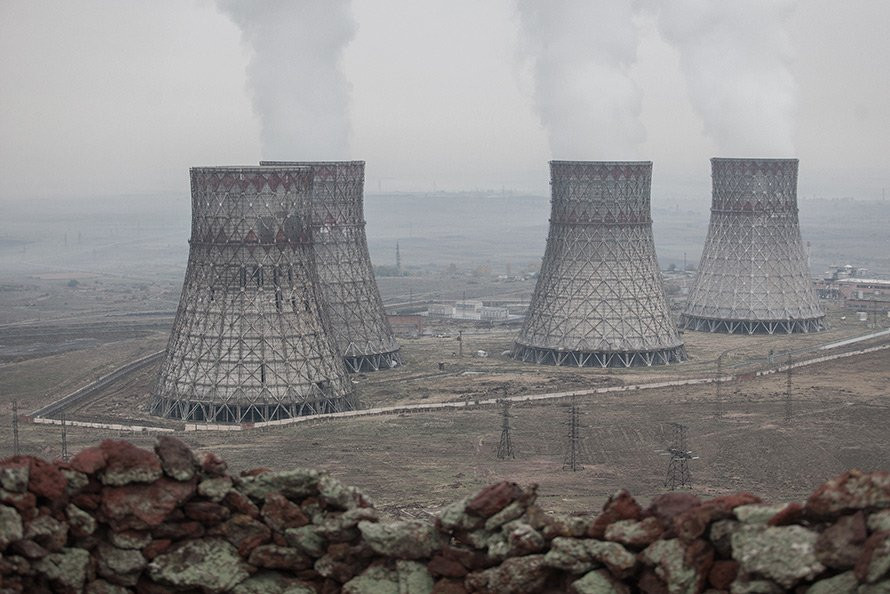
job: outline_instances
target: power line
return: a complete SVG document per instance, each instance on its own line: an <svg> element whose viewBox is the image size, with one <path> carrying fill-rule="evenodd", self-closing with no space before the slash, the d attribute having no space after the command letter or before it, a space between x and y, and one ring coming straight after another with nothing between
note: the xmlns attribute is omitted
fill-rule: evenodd
<svg viewBox="0 0 890 594"><path fill-rule="evenodd" d="M576 471L583 470L581 463L581 438L580 433L579 414L576 401L576 396L573 394L571 402L569 420L565 424L569 427L568 432L568 442L563 466L563 470L567 470Z"/></svg>
<svg viewBox="0 0 890 594"><path fill-rule="evenodd" d="M699 459L691 454L693 453L687 449L687 426L677 423L671 423L672 431L672 442L668 452L670 457L665 486L673 491L679 488L685 488L691 485L691 476L688 465L689 460Z"/></svg>
<svg viewBox="0 0 890 594"><path fill-rule="evenodd" d="M515 459L515 455L510 434L511 429L510 422L512 416L509 411L510 407L510 401L505 399L502 402L502 430L500 440L497 451L497 459Z"/></svg>

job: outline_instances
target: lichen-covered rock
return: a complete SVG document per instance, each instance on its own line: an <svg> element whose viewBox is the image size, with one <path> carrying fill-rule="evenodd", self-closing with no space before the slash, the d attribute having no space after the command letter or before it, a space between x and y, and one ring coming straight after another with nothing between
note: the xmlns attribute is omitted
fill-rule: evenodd
<svg viewBox="0 0 890 594"><path fill-rule="evenodd" d="M629 574L636 564L636 556L625 549L619 543L601 541L593 539L580 539L557 537L551 543L551 547L544 557L545 566L564 570L573 573L585 573L603 565L607 566L613 574L620 577Z"/></svg>
<svg viewBox="0 0 890 594"><path fill-rule="evenodd" d="M308 525L297 528L290 528L285 531L285 537L288 543L314 558L320 557L324 554L327 543L325 539L319 535L316 526Z"/></svg>
<svg viewBox="0 0 890 594"><path fill-rule="evenodd" d="M147 450L141 449L126 441L104 440L99 448L104 451L106 462L104 470L98 475L104 485L120 486L132 483L151 483L162 476L161 462L157 455Z"/></svg>
<svg viewBox="0 0 890 594"><path fill-rule="evenodd" d="M208 538L187 542L168 553L156 557L148 566L148 574L155 581L161 584L178 588L199 588L212 592L223 592L231 589L247 578L249 574L239 556L236 548L227 541L217 538Z"/></svg>
<svg viewBox="0 0 890 594"><path fill-rule="evenodd" d="M180 440L167 435L160 435L154 449L161 462L162 469L167 476L179 481L190 481L194 476L197 462L188 446Z"/></svg>
<svg viewBox="0 0 890 594"><path fill-rule="evenodd" d="M803 579L811 579L826 569L815 556L815 545L819 534L800 526L773 527L757 525L744 525L732 535L732 554L734 559L739 562L743 572L762 576L779 584L785 588L791 588Z"/></svg>
<svg viewBox="0 0 890 594"><path fill-rule="evenodd" d="M871 513L867 521L867 527L870 532L879 532L890 531L890 509L889 509Z"/></svg>
<svg viewBox="0 0 890 594"><path fill-rule="evenodd" d="M86 550L78 548L65 548L56 553L49 554L33 564L34 569L55 585L59 590L80 591L86 579L87 568L90 560L90 555Z"/></svg>
<svg viewBox="0 0 890 594"><path fill-rule="evenodd" d="M3 461L0 465L0 488L13 493L25 493L28 489L30 467L27 460L22 457L15 457Z"/></svg>
<svg viewBox="0 0 890 594"><path fill-rule="evenodd" d="M890 508L890 472L882 472L864 473L858 470L853 470L843 474L819 487L809 498L805 508L811 513L822 516L830 516L867 508Z"/></svg>
<svg viewBox="0 0 890 594"><path fill-rule="evenodd" d="M318 483L318 497L326 506L334 509L349 510L359 507L368 507L370 504L361 492L354 487L345 485L338 480L326 474L320 477Z"/></svg>
<svg viewBox="0 0 890 594"><path fill-rule="evenodd" d="M418 562L405 560L397 560L396 565L400 594L428 594L433 591L434 583L433 579L426 566Z"/></svg>
<svg viewBox="0 0 890 594"><path fill-rule="evenodd" d="M21 517L15 509L4 505L0 505L0 551L6 548L7 545L23 537L23 526Z"/></svg>
<svg viewBox="0 0 890 594"><path fill-rule="evenodd" d="M704 502L677 515L673 519L673 526L677 536L686 541L692 541L702 536L712 522L733 517L734 509L739 506L759 503L760 499L750 494L740 492L740 494L718 497Z"/></svg>
<svg viewBox="0 0 890 594"><path fill-rule="evenodd" d="M511 503L524 495L523 490L515 483L505 481L488 486L467 501L466 506L467 513L484 518L489 518L506 507Z"/></svg>
<svg viewBox="0 0 890 594"><path fill-rule="evenodd" d="M595 539L603 539L608 526L617 521L624 520L635 520L640 518L642 509L628 491L622 489L613 494L607 501L604 506L602 511L594 520L588 531L588 536Z"/></svg>
<svg viewBox="0 0 890 594"><path fill-rule="evenodd" d="M197 489L198 494L214 502L221 502L232 489L233 485L232 479L227 476L222 477L216 477L204 479L198 484Z"/></svg>
<svg viewBox="0 0 890 594"><path fill-rule="evenodd" d="M871 535L864 544L863 551L855 566L855 573L860 582L872 584L886 577L890 577L890 532L879 532Z"/></svg>
<svg viewBox="0 0 890 594"><path fill-rule="evenodd" d="M92 515L70 503L66 508L66 513L69 525L73 533L78 536L86 536L94 533L97 525L95 519Z"/></svg>
<svg viewBox="0 0 890 594"><path fill-rule="evenodd" d="M263 506L261 510L261 515L265 524L274 530L282 532L288 528L304 526L309 523L309 520L300 507L278 493L270 493L266 498Z"/></svg>
<svg viewBox="0 0 890 594"><path fill-rule="evenodd" d="M358 527L366 544L375 552L384 556L402 559L414 559L427 558L442 547L439 537L434 527L426 522L410 520L408 521L397 521L386 524L365 521L359 522Z"/></svg>
<svg viewBox="0 0 890 594"><path fill-rule="evenodd" d="M25 524L24 538L31 540L51 552L55 552L60 550L67 544L68 530L68 526L49 515L42 515Z"/></svg>
<svg viewBox="0 0 890 594"><path fill-rule="evenodd" d="M122 529L128 528L141 529L160 525L169 514L192 495L195 489L195 482L182 482L161 478L148 485L134 484L117 487L105 488L102 493L101 510L109 522Z"/></svg>
<svg viewBox="0 0 890 594"><path fill-rule="evenodd" d="M126 587L111 583L103 579L97 579L87 583L83 593L88 594L128 594L134 591Z"/></svg>
<svg viewBox="0 0 890 594"><path fill-rule="evenodd" d="M399 594L399 580L397 571L383 566L372 566L359 575L354 577L345 583L342 590L343 594Z"/></svg>
<svg viewBox="0 0 890 594"><path fill-rule="evenodd" d="M265 472L252 476L242 477L236 487L240 492L255 500L265 500L266 496L275 492L280 493L290 499L297 499L316 494L319 480L322 475L319 471L311 469L296 469L287 471L273 472Z"/></svg>
<svg viewBox="0 0 890 594"><path fill-rule="evenodd" d="M700 592L703 588L707 576L713 562L713 550L703 541L695 541L687 546L679 539L673 538L665 540L658 540L642 551L640 557L643 562L653 567L656 575L665 583L669 593L674 594Z"/></svg>
<svg viewBox="0 0 890 594"><path fill-rule="evenodd" d="M522 502L518 501L514 501L487 519L484 525L484 529L488 531L492 531L496 530L503 525L522 516L525 511L527 506Z"/></svg>
<svg viewBox="0 0 890 594"><path fill-rule="evenodd" d="M473 531L484 525L485 520L476 516L472 516L467 513L466 507L469 499L465 498L448 505L441 510L436 520L437 526L444 531L449 532L453 532L458 530L465 531Z"/></svg>
<svg viewBox="0 0 890 594"><path fill-rule="evenodd" d="M29 457L29 477L28 490L36 496L45 498L51 501L60 501L65 497L67 488L67 480L61 472L55 465L35 458Z"/></svg>
<svg viewBox="0 0 890 594"><path fill-rule="evenodd" d="M247 556L255 548L270 541L272 532L265 524L244 514L237 514L220 526L220 531L224 538L236 547L240 555Z"/></svg>
<svg viewBox="0 0 890 594"><path fill-rule="evenodd" d="M617 542L623 545L634 548L644 548L659 538L663 534L664 529L656 517L651 516L639 521L633 520L620 520L611 524L606 528L605 535L605 539L609 541Z"/></svg>
<svg viewBox="0 0 890 594"><path fill-rule="evenodd" d="M862 553L863 545L867 537L867 528L864 515L861 511L852 515L840 517L835 523L820 534L815 546L816 557L820 562L828 567L839 569L852 568Z"/></svg>
<svg viewBox="0 0 890 594"><path fill-rule="evenodd" d="M524 594L541 590L552 570L544 564L544 555L539 554L512 558L506 560L498 566L469 574L465 580L465 584L471 591L494 592L501 594Z"/></svg>
<svg viewBox="0 0 890 594"><path fill-rule="evenodd" d="M272 544L260 545L251 551L248 561L251 565L271 569L288 569L292 571L296 571L309 568L313 565L312 560L300 550L292 547L285 547Z"/></svg>
<svg viewBox="0 0 890 594"><path fill-rule="evenodd" d="M95 552L97 561L96 570L99 575L116 584L128 586L135 586L138 581L139 575L148 563L140 551L132 549L120 549L105 543L100 543Z"/></svg>
<svg viewBox="0 0 890 594"><path fill-rule="evenodd" d="M595 570L587 573L570 585L569 590L570 594L629 594L630 590L626 585L616 581L604 570Z"/></svg>
<svg viewBox="0 0 890 594"><path fill-rule="evenodd" d="M116 532L112 531L108 533L109 542L115 547L125 549L141 549L147 546L152 541L152 537L151 533L145 531L127 530Z"/></svg>
<svg viewBox="0 0 890 594"><path fill-rule="evenodd" d="M649 507L644 511L645 515L649 515L657 517L665 526L671 525L674 517L700 504L701 500L696 496L690 493L680 492L672 492L653 497Z"/></svg>
<svg viewBox="0 0 890 594"><path fill-rule="evenodd" d="M782 594L787 591L774 582L766 579L755 578L746 574L741 574L732 584L730 590L731 594Z"/></svg>
<svg viewBox="0 0 890 594"><path fill-rule="evenodd" d="M807 594L856 594L859 586L858 580L852 571L848 571L829 578L817 581L807 590Z"/></svg>
<svg viewBox="0 0 890 594"><path fill-rule="evenodd" d="M258 572L242 582L232 590L232 594L316 594L316 590L301 580L287 577L284 573L274 571L264 570Z"/></svg>
<svg viewBox="0 0 890 594"><path fill-rule="evenodd" d="M772 505L764 504L746 504L734 508L734 516L741 522L747 524L767 524L769 520L786 507L786 504L776 504Z"/></svg>

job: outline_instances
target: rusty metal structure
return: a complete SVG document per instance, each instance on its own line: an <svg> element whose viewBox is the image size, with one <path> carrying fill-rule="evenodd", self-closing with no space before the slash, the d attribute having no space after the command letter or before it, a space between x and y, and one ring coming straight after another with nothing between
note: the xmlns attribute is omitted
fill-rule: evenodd
<svg viewBox="0 0 890 594"><path fill-rule="evenodd" d="M650 366L676 363L686 360L685 349L670 314L655 254L650 207L651 162L607 162L551 161L551 219L544 260L525 321L511 353L515 359L542 364L606 367Z"/></svg>
<svg viewBox="0 0 890 594"><path fill-rule="evenodd" d="M273 421L305 415L351 410L355 405L352 385L334 344L319 296L313 255L310 200L313 188L313 171L304 167L211 167L191 169L192 221L189 257L179 308L150 404L151 414L189 422L246 423Z"/></svg>
<svg viewBox="0 0 890 594"><path fill-rule="evenodd" d="M824 330L824 316L809 275L798 220L797 191L798 159L741 159L713 158L712 163L712 202L710 224L699 268L680 323L683 328L699 331L746 334L802 333Z"/></svg>
<svg viewBox="0 0 890 594"><path fill-rule="evenodd" d="M303 166L311 169L314 176L312 197L312 229L316 268L318 272L320 293L331 324L334 340L350 372L366 372L392 368L401 365L400 348L387 319L373 271L368 250L363 209L364 161L303 162L293 161L261 161L261 166Z"/></svg>

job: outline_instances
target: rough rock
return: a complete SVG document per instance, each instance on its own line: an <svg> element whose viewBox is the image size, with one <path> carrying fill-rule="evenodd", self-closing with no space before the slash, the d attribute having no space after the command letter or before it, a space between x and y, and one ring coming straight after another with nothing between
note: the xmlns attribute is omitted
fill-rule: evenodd
<svg viewBox="0 0 890 594"><path fill-rule="evenodd" d="M103 489L101 510L108 519L119 526L140 529L160 525L166 516L192 495L195 489L195 482L181 482L162 478L148 485L129 485Z"/></svg>
<svg viewBox="0 0 890 594"><path fill-rule="evenodd" d="M294 571L310 568L313 565L312 560L306 555L296 548L279 546L272 544L258 546L251 551L248 561L251 565L271 569L288 569Z"/></svg>
<svg viewBox="0 0 890 594"><path fill-rule="evenodd" d="M156 557L148 566L149 577L161 584L178 588L201 588L210 592L223 592L231 589L247 578L249 574L241 560L235 547L226 541L217 537L186 542L181 546L168 553Z"/></svg>
<svg viewBox="0 0 890 594"><path fill-rule="evenodd" d="M496 592L500 594L524 594L541 590L551 570L544 564L544 555L531 555L527 556L511 558L506 560L497 567L469 574L465 580L465 585L472 591L479 591Z"/></svg>
<svg viewBox="0 0 890 594"><path fill-rule="evenodd" d="M265 503L261 510L262 518L266 525L276 531L283 532L290 527L300 527L309 523L309 520L300 507L278 493L272 493L266 496Z"/></svg>
<svg viewBox="0 0 890 594"><path fill-rule="evenodd" d="M890 509L872 513L869 517L867 523L868 530L871 532L879 532L890 531Z"/></svg>
<svg viewBox="0 0 890 594"><path fill-rule="evenodd" d="M315 526L305 526L297 528L290 528L285 531L285 538L290 545L299 549L308 555L315 558L321 557L325 553L326 542L324 538L319 535Z"/></svg>
<svg viewBox="0 0 890 594"><path fill-rule="evenodd" d="M116 547L126 549L141 549L148 545L152 540L152 534L145 531L125 530L117 532L111 531L108 535L109 542Z"/></svg>
<svg viewBox="0 0 890 594"><path fill-rule="evenodd" d="M741 522L747 524L767 524L772 518L786 507L786 504L769 505L765 504L745 504L734 508L734 516Z"/></svg>
<svg viewBox="0 0 890 594"><path fill-rule="evenodd" d="M666 526L671 525L674 517L700 504L701 500L696 496L690 493L678 492L671 492L654 497L651 501L650 506L643 512L647 516L655 516Z"/></svg>
<svg viewBox="0 0 890 594"><path fill-rule="evenodd" d="M714 588L720 590L728 590L738 574L739 568L738 562L726 560L715 561L708 574L708 583Z"/></svg>
<svg viewBox="0 0 890 594"><path fill-rule="evenodd" d="M515 500L523 495L522 489L515 483L505 481L488 486L482 490L474 497L468 500L465 508L467 513L485 518L489 518L506 507Z"/></svg>
<svg viewBox="0 0 890 594"><path fill-rule="evenodd" d="M297 469L278 472L266 472L256 475L241 478L237 488L244 494L256 500L263 500L271 493L277 492L288 498L300 498L316 494L318 482L321 475L319 471L308 469Z"/></svg>
<svg viewBox="0 0 890 594"><path fill-rule="evenodd" d="M863 545L867 537L867 528L864 514L860 511L852 515L840 517L835 523L820 534L815 546L816 557L822 564L835 569L845 569L852 568L862 553Z"/></svg>
<svg viewBox="0 0 890 594"><path fill-rule="evenodd" d="M6 548L7 545L23 537L23 526L20 515L14 508L3 505L0 505L0 551Z"/></svg>
<svg viewBox="0 0 890 594"><path fill-rule="evenodd" d="M66 494L67 480L58 468L52 464L35 458L29 458L29 479L28 490L36 496L45 498L53 501L58 500L62 500Z"/></svg>
<svg viewBox="0 0 890 594"><path fill-rule="evenodd" d="M600 570L596 570L587 573L570 585L569 590L570 594L629 594L630 590L627 586L614 580L606 571Z"/></svg>
<svg viewBox="0 0 890 594"><path fill-rule="evenodd" d="M50 552L55 552L60 550L66 545L68 534L68 526L49 515L42 515L25 524L24 538L32 540Z"/></svg>
<svg viewBox="0 0 890 594"><path fill-rule="evenodd" d="M33 564L34 569L55 585L60 590L80 591L86 579L87 568L91 558L87 551L79 548L66 548L59 552L50 554Z"/></svg>
<svg viewBox="0 0 890 594"><path fill-rule="evenodd" d="M675 538L665 540L660 540L653 543L640 554L641 560L654 568L655 574L666 584L668 591L672 593L689 592L698 592L702 590L713 560L713 552L708 545L702 541L696 541L702 544L696 546L694 554L690 555L682 541Z"/></svg>
<svg viewBox="0 0 890 594"><path fill-rule="evenodd" d="M644 548L659 538L663 534L664 529L656 517L650 516L640 521L632 520L620 520L608 525L605 531L605 540L616 542L632 548Z"/></svg>
<svg viewBox="0 0 890 594"><path fill-rule="evenodd" d="M559 569L578 574L588 572L605 564L612 573L620 577L628 574L636 564L636 556L628 551L621 544L590 539L580 539L557 537L551 543L551 547L544 557L544 564L548 567Z"/></svg>
<svg viewBox="0 0 890 594"><path fill-rule="evenodd" d="M97 524L95 518L90 514L74 505L75 504L69 504L66 509L69 525L73 533L78 536L84 536L94 534Z"/></svg>
<svg viewBox="0 0 890 594"><path fill-rule="evenodd" d="M878 532L871 535L865 542L862 553L855 566L855 574L860 582L873 584L885 577L890 577L890 532Z"/></svg>
<svg viewBox="0 0 890 594"><path fill-rule="evenodd" d="M97 563L96 567L97 573L109 581L120 585L135 586L138 581L140 572L145 568L147 561L140 551L131 549L121 549L102 543L97 547L96 554Z"/></svg>
<svg viewBox="0 0 890 594"><path fill-rule="evenodd" d="M851 470L819 487L807 500L806 509L811 513L821 516L830 516L866 508L885 508L890 507L890 472L884 472L864 473L858 470Z"/></svg>
<svg viewBox="0 0 890 594"><path fill-rule="evenodd" d="M673 526L677 536L686 541L692 541L702 536L712 522L733 517L734 508L744 505L759 503L760 499L750 494L743 493L741 494L719 497L702 503L676 515L673 519Z"/></svg>
<svg viewBox="0 0 890 594"><path fill-rule="evenodd" d="M185 443L178 439L165 435L160 435L154 450L160 460L163 471L167 476L179 481L189 481L194 477L197 464L191 451Z"/></svg>
<svg viewBox="0 0 890 594"><path fill-rule="evenodd" d="M640 518L642 511L641 507L627 491L622 489L615 493L609 498L604 506L603 510L595 519L588 532L588 536L595 539L603 539L608 526L615 522L622 520L635 520Z"/></svg>
<svg viewBox="0 0 890 594"><path fill-rule="evenodd" d="M441 548L439 537L432 525L418 521L411 520L392 522L388 524L376 523L365 521L360 522L358 526L364 540L373 551L384 556L403 559L414 559L427 558Z"/></svg>
<svg viewBox="0 0 890 594"><path fill-rule="evenodd" d="M744 525L732 535L732 549L733 558L740 563L743 572L762 576L777 583L785 588L791 588L803 579L811 579L826 569L815 556L815 545L819 534L800 526L772 527L757 525Z"/></svg>
<svg viewBox="0 0 890 594"><path fill-rule="evenodd" d="M4 461L0 467L0 489L14 493L25 493L28 489L30 465L27 460L21 457L16 457Z"/></svg>
<svg viewBox="0 0 890 594"><path fill-rule="evenodd" d="M131 483L151 483L162 476L161 462L157 455L147 450L141 449L126 441L105 440L99 447L105 452L106 464L104 469L99 476L103 484L115 486L127 485Z"/></svg>
<svg viewBox="0 0 890 594"><path fill-rule="evenodd" d="M859 587L858 581L852 570L829 578L817 581L807 590L807 594L856 594Z"/></svg>
<svg viewBox="0 0 890 594"><path fill-rule="evenodd" d="M242 582L232 590L232 594L285 594L316 594L315 590L305 582L294 578L288 578L281 572L263 570L258 572Z"/></svg>
<svg viewBox="0 0 890 594"><path fill-rule="evenodd" d="M232 489L233 483L229 476L221 477L209 478L201 481L198 485L197 490L198 494L209 499L214 502L221 502Z"/></svg>

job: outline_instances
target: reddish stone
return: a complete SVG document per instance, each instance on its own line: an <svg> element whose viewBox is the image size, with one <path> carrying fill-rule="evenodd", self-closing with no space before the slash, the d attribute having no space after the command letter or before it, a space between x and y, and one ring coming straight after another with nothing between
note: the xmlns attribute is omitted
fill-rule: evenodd
<svg viewBox="0 0 890 594"><path fill-rule="evenodd" d="M447 559L454 560L469 570L474 570L483 568L489 565L487 556L483 552L452 545L444 545L440 553Z"/></svg>
<svg viewBox="0 0 890 594"><path fill-rule="evenodd" d="M91 475L105 468L107 464L107 455L106 450L101 447L97 446L88 448L82 450L71 459L69 464L72 469Z"/></svg>
<svg viewBox="0 0 890 594"><path fill-rule="evenodd" d="M101 494L97 493L81 493L72 498L71 502L78 507L85 510L97 510L101 503Z"/></svg>
<svg viewBox="0 0 890 594"><path fill-rule="evenodd" d="M850 511L872 507L890 507L890 472L883 471L870 473L864 473L858 470L851 470L827 482L812 493L806 504L807 511L818 516L829 516L841 514Z"/></svg>
<svg viewBox="0 0 890 594"><path fill-rule="evenodd" d="M523 490L515 483L505 481L488 486L483 489L470 499L466 506L466 512L483 517L489 517L501 510L515 500L523 495Z"/></svg>
<svg viewBox="0 0 890 594"><path fill-rule="evenodd" d="M738 573L739 567L738 562L734 561L721 560L714 563L708 575L708 581L713 588L720 590L729 590L731 584L735 579Z"/></svg>
<svg viewBox="0 0 890 594"><path fill-rule="evenodd" d="M231 513L228 507L208 501L187 502L184 507L185 516L191 519L207 524L215 524L224 521L230 517Z"/></svg>
<svg viewBox="0 0 890 594"><path fill-rule="evenodd" d="M826 566L837 569L844 569L853 567L861 555L864 543L868 535L865 517L863 511L859 511L854 515L840 517L835 523L820 534L815 546L815 553L818 560Z"/></svg>
<svg viewBox="0 0 890 594"><path fill-rule="evenodd" d="M457 561L445 557L441 555L434 555L427 565L427 569L435 576L439 576L459 578L467 575L467 569Z"/></svg>
<svg viewBox="0 0 890 594"><path fill-rule="evenodd" d="M229 507L233 512L247 515L253 518L258 518L260 515L260 510L247 496L237 491L232 490L227 493L223 500L223 504Z"/></svg>
<svg viewBox="0 0 890 594"><path fill-rule="evenodd" d="M462 581L458 581L446 579L441 579L435 583L431 592L433 594L468 594L468 591L465 587Z"/></svg>
<svg viewBox="0 0 890 594"><path fill-rule="evenodd" d="M136 585L135 590L137 594L170 594L170 588L152 581L146 575L142 575Z"/></svg>
<svg viewBox="0 0 890 594"><path fill-rule="evenodd" d="M877 575L880 571L876 572L872 565L873 558L878 555L879 559L886 559L886 555L890 555L890 531L885 531L872 534L866 541L863 548L863 551L856 564L854 570L855 575L860 583L873 583L879 580L884 575ZM886 563L881 563L884 569L883 574L887 574L886 567Z"/></svg>
<svg viewBox="0 0 890 594"><path fill-rule="evenodd" d="M29 559L38 559L46 556L49 552L46 548L30 539L20 539L9 545L6 554L10 552L17 554Z"/></svg>
<svg viewBox="0 0 890 594"><path fill-rule="evenodd" d="M674 531L680 538L686 541L691 541L699 538L713 521L729 518L733 515L733 509L738 506L759 503L760 499L748 493L743 493L734 495L719 497L705 502L695 507L690 508L674 517L673 522Z"/></svg>
<svg viewBox="0 0 890 594"><path fill-rule="evenodd" d="M267 496L261 512L264 522L271 528L279 532L283 532L288 528L296 528L307 525L310 521L303 512L300 506L296 505L279 493L272 493Z"/></svg>
<svg viewBox="0 0 890 594"><path fill-rule="evenodd" d="M271 530L264 524L244 514L236 514L221 526L224 537L237 548L240 556L245 557L256 547L268 542L271 537Z"/></svg>
<svg viewBox="0 0 890 594"><path fill-rule="evenodd" d="M780 511L776 513L773 517L768 520L767 524L770 526L782 526L798 524L804 515L805 511L804 507L795 502L792 502L787 505Z"/></svg>
<svg viewBox="0 0 890 594"><path fill-rule="evenodd" d="M666 526L671 526L674 517L702 503L699 498L689 493L675 492L656 496L644 513L645 516L655 516Z"/></svg>
<svg viewBox="0 0 890 594"><path fill-rule="evenodd" d="M259 467L242 471L240 474L241 477L251 477L270 472L273 470L266 467Z"/></svg>
<svg viewBox="0 0 890 594"><path fill-rule="evenodd" d="M145 558L150 561L159 555L167 551L171 546L173 541L169 539L157 539L148 544L142 549L142 553Z"/></svg>
<svg viewBox="0 0 890 594"><path fill-rule="evenodd" d="M180 482L162 478L151 484L134 484L117 487L108 487L103 490L102 497L101 512L110 524L116 524L119 529L143 529L160 525L172 511L191 497L195 490L195 481Z"/></svg>
<svg viewBox="0 0 890 594"><path fill-rule="evenodd" d="M167 475L176 480L190 480L194 475L195 468L194 457L188 446L180 440L167 435L163 435L158 438L157 444L155 446L155 451L159 458L164 471Z"/></svg>
<svg viewBox="0 0 890 594"><path fill-rule="evenodd" d="M698 592L703 590L709 572L713 565L715 556L713 547L705 540L700 539L692 542L687 545L684 553L684 564L693 569L697 577L696 587Z"/></svg>
<svg viewBox="0 0 890 594"><path fill-rule="evenodd" d="M289 544L284 536L279 532L272 532L272 543L279 546L287 546Z"/></svg>
<svg viewBox="0 0 890 594"><path fill-rule="evenodd" d="M123 485L135 482L152 482L162 475L161 463L159 457L152 452L140 448L126 441L112 440L104 440L99 447L105 452L107 463L102 474L102 482L107 485Z"/></svg>
<svg viewBox="0 0 890 594"><path fill-rule="evenodd" d="M204 534L204 528L201 523L194 521L189 521L185 522L165 522L155 527L152 531L152 536L156 539L170 539L174 540L195 539L202 537Z"/></svg>
<svg viewBox="0 0 890 594"><path fill-rule="evenodd" d="M36 514L37 499L35 495L29 492L25 493L16 493L0 490L0 503L13 507L24 517L31 517Z"/></svg>
<svg viewBox="0 0 890 594"><path fill-rule="evenodd" d="M654 571L650 569L646 569L641 574L637 583L637 585L640 591L645 594L670 594L667 585L656 575Z"/></svg>
<svg viewBox="0 0 890 594"><path fill-rule="evenodd" d="M62 503L66 495L67 480L61 472L53 464L34 458L30 458L29 484L28 488L30 492L39 497L44 497L58 503Z"/></svg>
<svg viewBox="0 0 890 594"><path fill-rule="evenodd" d="M200 467L203 474L208 477L220 477L226 475L227 463L220 458L213 452L206 452L200 455Z"/></svg>
<svg viewBox="0 0 890 594"><path fill-rule="evenodd" d="M622 489L612 495L605 504L602 511L594 520L588 531L588 536L597 539L602 539L608 526L613 523L620 520L638 520L641 515L642 509L627 490Z"/></svg>
<svg viewBox="0 0 890 594"><path fill-rule="evenodd" d="M252 565L270 569L302 570L310 567L314 564L311 559L295 548L272 545L262 545L255 548L250 554L248 562Z"/></svg>

